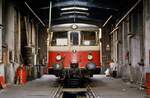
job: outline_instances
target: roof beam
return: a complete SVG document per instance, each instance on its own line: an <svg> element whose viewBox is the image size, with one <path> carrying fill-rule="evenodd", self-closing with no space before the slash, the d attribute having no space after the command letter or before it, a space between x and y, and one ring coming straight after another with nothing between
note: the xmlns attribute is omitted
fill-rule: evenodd
<svg viewBox="0 0 150 98"><path fill-rule="evenodd" d="M68 22L69 22L69 21L73 23L73 22L80 22L78 21L82 22L81 21L85 23L89 23L99 25L97 26L101 26L104 21L99 19L94 19L86 16L78 15L66 15L68 16L63 16L59 18L53 20L53 23L60 22L66 22L64 21ZM75 18L75 21L74 20Z"/></svg>
<svg viewBox="0 0 150 98"><path fill-rule="evenodd" d="M53 20L55 20L59 19L59 20L71 18L76 18L74 19L78 18L86 20L93 20L98 21L98 19L94 19L87 16L79 15L65 15L67 16L63 16L61 17Z"/></svg>
<svg viewBox="0 0 150 98"><path fill-rule="evenodd" d="M73 5L78 6L91 7L96 8L108 10L118 11L118 9L116 8L105 5L101 4L102 5L96 5L88 2L78 1L72 2L74 1L64 1L66 2L62 2L56 3L52 6L55 7L62 7L75 6Z"/></svg>

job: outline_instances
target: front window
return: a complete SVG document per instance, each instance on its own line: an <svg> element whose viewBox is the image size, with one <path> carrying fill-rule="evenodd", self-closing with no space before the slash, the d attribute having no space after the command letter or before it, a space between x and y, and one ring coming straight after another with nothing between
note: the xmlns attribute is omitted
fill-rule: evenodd
<svg viewBox="0 0 150 98"><path fill-rule="evenodd" d="M66 46L67 44L68 39L67 34L67 32L53 32L52 43L51 42L52 46Z"/></svg>
<svg viewBox="0 0 150 98"><path fill-rule="evenodd" d="M78 39L79 41L78 37L78 33L76 32L72 32L70 35L71 45L78 45L79 42Z"/></svg>
<svg viewBox="0 0 150 98"><path fill-rule="evenodd" d="M81 34L81 45L86 46L92 46L96 45L96 32L94 32L82 31Z"/></svg>

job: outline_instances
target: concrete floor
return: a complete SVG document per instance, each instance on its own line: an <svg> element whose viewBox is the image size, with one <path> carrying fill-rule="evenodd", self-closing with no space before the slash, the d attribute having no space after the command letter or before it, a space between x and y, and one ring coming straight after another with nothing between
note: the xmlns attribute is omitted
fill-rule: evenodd
<svg viewBox="0 0 150 98"><path fill-rule="evenodd" d="M0 98L53 98L50 96L52 96L56 89L57 84L56 82L57 78L53 76L49 75L51 76L44 75L42 78L31 81L24 85L18 85L20 86L16 85L10 86L3 90L1 90L0 94Z"/></svg>
<svg viewBox="0 0 150 98"><path fill-rule="evenodd" d="M106 77L103 75L95 75L92 79L93 83L91 83L91 84L93 88L94 93L95 92L97 97L100 98L146 98L146 95L144 90L140 90L138 86L136 85L134 85L128 82L124 82L120 79L115 79L110 77Z"/></svg>
<svg viewBox="0 0 150 98"><path fill-rule="evenodd" d="M145 95L144 90L142 91L140 90L135 86L134 85L123 82L121 79L115 79L106 77L103 75L95 75L92 79L93 82L91 84L95 93L96 93L97 98L146 98ZM58 85L56 81L57 79L56 77L49 75L51 76L44 75L42 78L38 79L32 81L27 83L26 85L21 86L16 85L10 86L5 89L0 91L0 98L52 98L52 96L55 90L56 90L56 86Z"/></svg>

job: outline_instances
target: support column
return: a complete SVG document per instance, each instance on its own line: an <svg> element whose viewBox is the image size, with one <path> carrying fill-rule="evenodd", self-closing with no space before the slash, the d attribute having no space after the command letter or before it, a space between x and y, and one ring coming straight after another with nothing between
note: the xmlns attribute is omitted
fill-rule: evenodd
<svg viewBox="0 0 150 98"><path fill-rule="evenodd" d="M8 54L9 54L8 56L9 60L7 65L6 63L6 79L7 83L14 83L15 71L15 67L16 67L13 62L14 62L14 58L15 44L15 21L16 11L15 11L13 3L9 2L7 2L6 7L7 8L6 13L6 28L5 26L6 32L6 42L8 45Z"/></svg>
<svg viewBox="0 0 150 98"><path fill-rule="evenodd" d="M18 63L21 64L21 58L20 60L21 50L21 19L20 12L18 12L18 34L17 32L18 36L18 51L17 49L18 53L17 56L18 54Z"/></svg>
<svg viewBox="0 0 150 98"><path fill-rule="evenodd" d="M13 5L14 4L9 3L8 6L7 14L7 18L6 21L7 19L6 25L7 39L8 48L9 52L9 60L15 61L14 60L14 38L15 34L14 36L15 28L14 30L15 26L15 16L14 18L15 14L15 11Z"/></svg>
<svg viewBox="0 0 150 98"><path fill-rule="evenodd" d="M111 41L112 39L111 44L111 59L113 59L116 63L118 59L118 46L117 48L118 44L118 36L117 38L118 34L118 31L116 29L116 32L115 30L111 36Z"/></svg>
<svg viewBox="0 0 150 98"><path fill-rule="evenodd" d="M144 22L145 28L144 26L145 34L145 40L144 38L145 46L145 64L146 66L150 65L150 0L144 0L144 5L143 3L144 11Z"/></svg>
<svg viewBox="0 0 150 98"><path fill-rule="evenodd" d="M0 0L0 76L3 76L4 78L4 64L2 64L2 27L3 29L2 24L2 0Z"/></svg>
<svg viewBox="0 0 150 98"><path fill-rule="evenodd" d="M0 0L0 64L2 61L2 0Z"/></svg>
<svg viewBox="0 0 150 98"><path fill-rule="evenodd" d="M36 59L37 55L36 54L36 50L35 46L36 40L35 35L36 37L35 32L36 32L34 23L30 23L32 24L31 29L32 32L30 33L32 33L31 36L32 50L33 56L33 65L36 65Z"/></svg>
<svg viewBox="0 0 150 98"><path fill-rule="evenodd" d="M133 67L139 67L137 66L138 62L140 62L141 57L141 53L139 52L141 52L140 48L141 50L140 42L140 38L137 34L134 38L131 38L131 47L130 45L131 49L130 51L131 55L131 62L129 63L131 63Z"/></svg>

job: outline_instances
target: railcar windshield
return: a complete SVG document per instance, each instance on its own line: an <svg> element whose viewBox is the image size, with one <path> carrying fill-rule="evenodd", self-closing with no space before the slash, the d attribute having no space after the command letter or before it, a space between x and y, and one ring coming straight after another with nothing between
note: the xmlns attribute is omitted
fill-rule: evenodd
<svg viewBox="0 0 150 98"><path fill-rule="evenodd" d="M96 32L94 32L82 31L81 34L81 45L86 46L95 46L96 44Z"/></svg>
<svg viewBox="0 0 150 98"><path fill-rule="evenodd" d="M78 39L79 41L78 37L78 33L77 32L73 32L70 34L71 44L72 45L78 45L79 44Z"/></svg>
<svg viewBox="0 0 150 98"><path fill-rule="evenodd" d="M51 45L54 46L64 46L68 45L68 39L67 32L53 32L53 35Z"/></svg>

